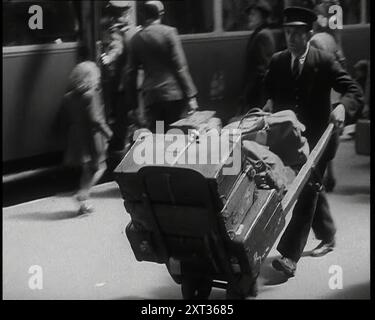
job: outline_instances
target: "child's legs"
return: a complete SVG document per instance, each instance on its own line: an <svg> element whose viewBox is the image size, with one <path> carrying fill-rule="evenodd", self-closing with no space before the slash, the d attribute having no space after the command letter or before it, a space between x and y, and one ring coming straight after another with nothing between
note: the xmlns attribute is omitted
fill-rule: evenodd
<svg viewBox="0 0 375 320"><path fill-rule="evenodd" d="M106 171L107 167L105 162L99 162L95 167L96 170L92 177L91 182L89 186L89 188L93 187L100 179Z"/></svg>
<svg viewBox="0 0 375 320"><path fill-rule="evenodd" d="M82 168L82 173L80 181L80 189L78 193L79 200L87 200L89 197L90 189L97 183L104 173L107 167L106 166L105 162L102 162L98 163L85 163Z"/></svg>

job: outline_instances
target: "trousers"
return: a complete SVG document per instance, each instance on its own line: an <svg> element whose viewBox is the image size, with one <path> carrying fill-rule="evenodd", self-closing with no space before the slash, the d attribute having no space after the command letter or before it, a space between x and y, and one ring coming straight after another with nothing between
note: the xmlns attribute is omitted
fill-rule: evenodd
<svg viewBox="0 0 375 320"><path fill-rule="evenodd" d="M278 244L277 249L283 256L298 262L303 253L311 228L317 239L324 241L330 241L335 237L336 231L336 227L333 219L331 213L325 190L317 191L312 182L313 177L310 180L302 190L294 208L291 219ZM337 135L333 134L330 142L319 163L315 169L318 176L323 177L329 161L333 158L337 148Z"/></svg>

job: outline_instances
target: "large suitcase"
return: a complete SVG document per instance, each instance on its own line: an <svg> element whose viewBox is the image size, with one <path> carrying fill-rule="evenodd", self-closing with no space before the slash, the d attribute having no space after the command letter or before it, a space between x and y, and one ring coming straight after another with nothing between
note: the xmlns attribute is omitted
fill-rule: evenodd
<svg viewBox="0 0 375 320"><path fill-rule="evenodd" d="M226 232L231 236L235 233L253 204L256 187L255 182L248 172L242 172L238 177L227 199L225 196L219 196L218 191L212 194L213 201L218 205L214 208L224 221ZM197 199L193 195L188 192L191 186L183 187L176 187L177 184L181 184L181 180L188 182L188 178L184 176L179 179L174 179L170 176L169 187L163 185L163 178L159 181L151 182L151 188L157 192L153 192L154 200L161 203L181 206L178 210L184 210L187 212L197 204ZM144 201L124 201L125 210L131 215L132 222L128 229L127 235L134 238L134 243L137 243L141 240L143 231L147 234L153 230L153 225L149 213L149 207L145 205ZM148 253L150 252L136 252L139 245L137 244L133 247L137 260L142 261L156 261L155 256ZM176 228L179 222L174 221L175 213L169 208L165 208L161 215L170 215L165 223L171 224L171 228ZM171 189L173 202L163 199L157 194L159 190L165 189L165 187Z"/></svg>
<svg viewBox="0 0 375 320"><path fill-rule="evenodd" d="M201 138L197 139L187 135L180 135L178 139L171 136L155 135L150 135L137 140L114 172L115 178L118 183L127 207L130 212L133 205L127 203L138 203L142 201L142 194L140 182L137 172L143 167L154 166L168 166L178 168L190 168L202 174L209 182L210 187L213 193L217 193L222 200L221 204L225 203L228 198L231 191L242 172L244 159L241 149L241 137L236 135L231 135L228 139L228 143L226 148L221 148L220 143L212 143L211 139L216 138L207 138L205 146ZM164 189L154 185L159 194L160 201L168 201L172 195L170 191L171 187L166 179ZM147 149L151 158L152 151L152 161L140 163L140 153ZM180 189L185 187L181 181L172 187L174 192L181 193ZM202 163L201 153L206 153L207 163ZM194 203L194 199L188 198L183 201L188 204Z"/></svg>
<svg viewBox="0 0 375 320"><path fill-rule="evenodd" d="M238 227L252 204L255 184L248 167L242 171L242 156L240 147L240 137L231 137L228 153L221 157L217 164L202 164L176 163L168 167L181 168L189 168L199 173L206 179L212 196L205 201L212 201L216 212L221 213L226 229L230 233ZM138 260L144 260L158 262L158 253L151 250L139 250L139 244L142 240L142 233L146 239L155 227L149 213L149 208L142 197L145 192L142 179L138 173L142 167L149 167L148 163L140 166L134 159L134 154L141 143L156 144L156 138L154 134L149 141L137 141L121 163L115 171L115 176L123 196L126 210L131 216L132 222L127 229L127 235L136 246L132 248ZM201 205L195 195L190 189L195 188L194 184L189 182L189 175L172 174L166 174L163 165L154 165L153 167L160 168L160 176L148 180L148 187L152 195L153 202L164 204L163 212L156 218L168 217L164 223L165 228L175 228L183 219L173 212L178 204L181 210L187 211L191 208ZM225 174L225 169L233 166L233 157L241 157L238 168L229 174ZM191 148L199 152L199 148L195 148L198 142L194 141L188 148L181 150L179 157L183 154L187 154ZM164 146L157 146L166 150L170 145L170 141L165 141ZM210 147L217 148L217 144Z"/></svg>

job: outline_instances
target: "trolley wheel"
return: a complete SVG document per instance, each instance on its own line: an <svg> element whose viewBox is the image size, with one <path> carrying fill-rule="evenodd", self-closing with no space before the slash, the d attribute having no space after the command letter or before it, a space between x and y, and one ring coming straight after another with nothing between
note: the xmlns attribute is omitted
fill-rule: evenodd
<svg viewBox="0 0 375 320"><path fill-rule="evenodd" d="M228 285L226 293L226 299L231 300L243 300L250 296L252 297L256 297L258 292L257 279L257 278L252 279L249 281L245 281L241 278L235 280L228 283Z"/></svg>
<svg viewBox="0 0 375 320"><path fill-rule="evenodd" d="M184 299L193 300L200 300L198 299L204 300L208 299L212 289L212 279L205 278L201 278L183 277L181 283L181 287L182 295Z"/></svg>

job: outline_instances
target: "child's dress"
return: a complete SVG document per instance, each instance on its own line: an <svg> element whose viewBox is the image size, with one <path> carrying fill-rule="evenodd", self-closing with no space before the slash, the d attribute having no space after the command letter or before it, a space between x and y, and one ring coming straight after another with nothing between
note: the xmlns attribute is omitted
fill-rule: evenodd
<svg viewBox="0 0 375 320"><path fill-rule="evenodd" d="M69 166L80 166L87 164L95 168L102 162L106 161L106 153L108 142L112 134L112 132L106 123L103 104L101 102L99 90L91 90L82 94L75 91L70 91L64 95L64 113L67 118L68 131L66 152L64 159L64 163Z"/></svg>

